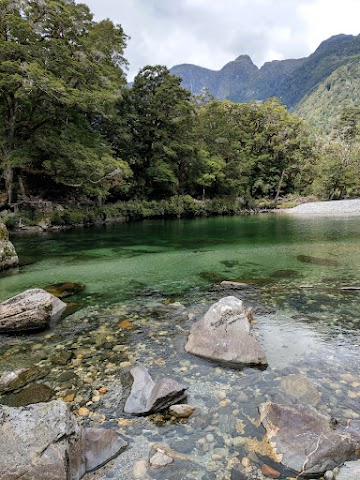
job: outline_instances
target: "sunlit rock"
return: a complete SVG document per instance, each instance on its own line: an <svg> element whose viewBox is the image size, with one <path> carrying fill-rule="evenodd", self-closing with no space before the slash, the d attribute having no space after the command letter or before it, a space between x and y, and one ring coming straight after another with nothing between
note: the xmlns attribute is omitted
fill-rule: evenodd
<svg viewBox="0 0 360 480"><path fill-rule="evenodd" d="M13 332L37 330L41 330L47 328L51 321L57 320L66 308L66 304L53 295L41 289L30 289L5 301L0 303L0 332Z"/></svg>
<svg viewBox="0 0 360 480"><path fill-rule="evenodd" d="M223 298L215 304L211 306L205 315L197 322L192 327L185 349L188 352L203 358L219 362L234 367L248 365L266 366L267 362L264 354L257 340L250 332L250 324L248 316L251 316L252 312L246 310L242 301L235 297L231 296Z"/></svg>

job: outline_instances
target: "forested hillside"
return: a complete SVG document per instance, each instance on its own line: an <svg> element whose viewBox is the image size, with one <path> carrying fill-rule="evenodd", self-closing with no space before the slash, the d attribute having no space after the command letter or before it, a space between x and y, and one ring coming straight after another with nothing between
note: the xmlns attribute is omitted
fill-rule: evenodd
<svg viewBox="0 0 360 480"><path fill-rule="evenodd" d="M195 96L181 86L181 79L171 74L165 66L147 66L138 73L131 87L127 88L124 70L127 64L125 52L127 37L121 26L107 20L96 22L88 8L71 0L14 1L0 0L0 104L1 214L9 227L22 223L59 225L99 221L123 217L173 216L218 213L235 213L243 209L276 205L280 198L303 195L316 195L322 198L335 198L359 194L359 109L341 111L330 138L320 138L297 116L288 112L278 99L271 98L263 102L236 103L215 100L206 90ZM274 68L286 76L302 61L263 67L268 70L268 87L276 84ZM236 62L247 64L249 77L254 71L249 58L241 57Z"/></svg>
<svg viewBox="0 0 360 480"><path fill-rule="evenodd" d="M309 124L323 133L330 134L339 121L344 109L352 108L356 108L360 106L360 54L337 69L328 77L313 91L302 100L295 108L294 113L305 119Z"/></svg>

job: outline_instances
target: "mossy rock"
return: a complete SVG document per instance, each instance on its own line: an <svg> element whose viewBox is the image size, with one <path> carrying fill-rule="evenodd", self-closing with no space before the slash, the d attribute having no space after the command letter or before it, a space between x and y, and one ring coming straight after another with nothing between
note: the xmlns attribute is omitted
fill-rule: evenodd
<svg viewBox="0 0 360 480"><path fill-rule="evenodd" d="M0 399L0 403L12 407L19 407L26 406L32 404L38 403L47 402L54 396L54 392L51 388L46 385L42 384L33 384L23 389L17 393L9 394L4 396Z"/></svg>
<svg viewBox="0 0 360 480"><path fill-rule="evenodd" d="M6 226L5 227L4 223L0 222L0 241L5 241L9 240L9 235Z"/></svg>

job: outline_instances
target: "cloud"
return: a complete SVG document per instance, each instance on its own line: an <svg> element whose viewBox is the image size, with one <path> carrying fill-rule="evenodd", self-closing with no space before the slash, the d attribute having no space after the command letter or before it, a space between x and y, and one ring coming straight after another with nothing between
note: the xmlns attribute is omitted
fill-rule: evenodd
<svg viewBox="0 0 360 480"><path fill-rule="evenodd" d="M130 61L129 80L133 77L142 66L160 64L170 66L182 63L193 63L209 68L218 69L241 54L249 54L255 63L260 66L266 61L288 58L297 58L309 55L321 41L332 35L340 33L358 33L356 24L360 13L360 2L355 0L268 0L114 0L81 0L88 5L97 19L108 18L122 25L125 31L131 38L124 56Z"/></svg>

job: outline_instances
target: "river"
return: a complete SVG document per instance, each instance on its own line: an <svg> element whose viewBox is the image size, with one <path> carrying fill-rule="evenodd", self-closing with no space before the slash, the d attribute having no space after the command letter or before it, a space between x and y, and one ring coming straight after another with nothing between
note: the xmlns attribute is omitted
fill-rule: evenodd
<svg viewBox="0 0 360 480"><path fill-rule="evenodd" d="M263 478L260 469L267 456L261 439L264 432L256 423L259 404L271 400L309 403L339 418L359 418L360 374L360 291L343 288L360 286L360 217L297 217L269 214L243 217L220 217L170 221L156 220L55 233L17 235L12 239L22 263L18 272L6 272L0 278L0 298L5 299L28 288L42 287L63 282L77 282L85 284L85 289L67 300L72 302L76 311L47 332L26 336L0 336L0 371L32 364L51 370L42 381L53 389L55 398L67 398L75 412L82 406L88 411L81 419L86 424L97 424L116 429L130 441L130 447L110 466L88 478L136 478L136 468L149 454L154 443L164 445L174 453L176 463L161 471L148 471L149 479L234 479L234 468L245 457L254 478ZM221 296L233 293L212 288L222 280L232 280L248 284L248 288L234 293L248 305L255 306L255 332L263 346L270 366L264 371L253 369L231 370L203 361L184 352L183 345L192 322ZM198 409L188 422L175 422L166 418L132 418L123 413L122 407L128 391L130 366L140 363L148 367L154 376L163 374L177 377L189 385L188 402ZM179 301L187 307L187 315L170 305ZM70 351L69 361L64 363L55 359ZM102 386L109 390L99 400L97 393ZM289 473L282 470L281 478L290 478ZM302 391L299 385L299 378L305 379Z"/></svg>

